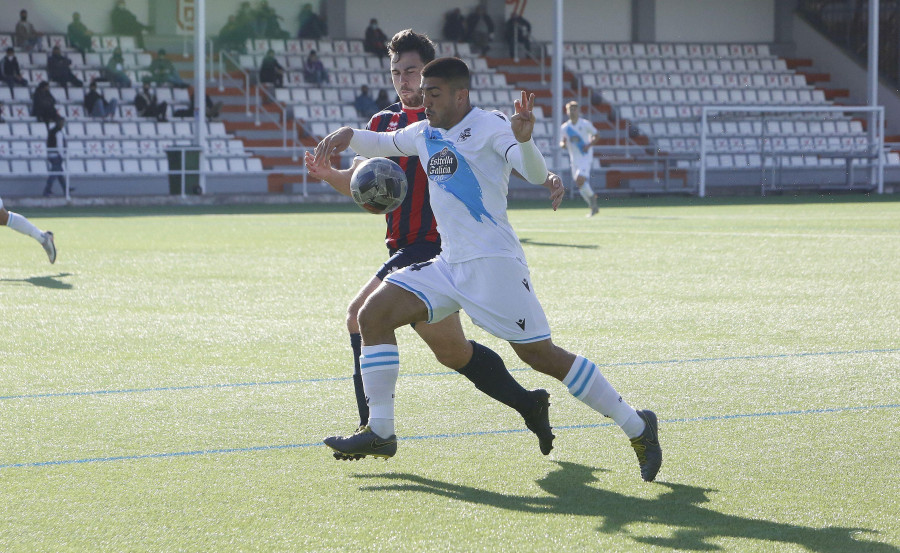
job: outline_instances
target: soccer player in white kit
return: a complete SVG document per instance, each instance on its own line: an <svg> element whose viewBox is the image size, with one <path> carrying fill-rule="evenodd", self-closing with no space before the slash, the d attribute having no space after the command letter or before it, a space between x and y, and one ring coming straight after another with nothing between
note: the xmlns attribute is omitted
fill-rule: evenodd
<svg viewBox="0 0 900 553"><path fill-rule="evenodd" d="M439 58L426 65L421 73L426 119L394 132L378 133L344 127L325 137L316 148L316 162L350 147L364 157L418 155L429 180L431 203L443 241L441 254L429 261L412 265L390 274L362 307L358 318L363 341L361 371L370 411L369 428L351 436L329 439L328 446L341 453L392 457L397 448L394 426L394 392L400 368L395 329L414 322L435 322L463 308L475 324L509 342L516 354L528 365L563 382L575 397L605 416L611 417L629 438L638 457L642 479L652 482L661 466L662 454L657 435L657 418L651 410L636 411L626 403L590 360L557 347L551 340L548 322L537 298L521 244L507 217L506 195L511 169L516 169L529 183L544 184L548 173L545 162L532 140L534 95L521 94L511 121L501 113L472 108L469 101L470 74L465 62L456 58ZM554 207L560 202L564 188L558 185L550 191Z"/></svg>
<svg viewBox="0 0 900 553"><path fill-rule="evenodd" d="M580 117L579 103L572 101L566 105L569 120L562 124L560 147L567 148L571 166L572 175L576 188L590 207L589 217L594 215L598 212L597 197L590 184L590 173L593 160L593 145L597 136L596 129L591 122Z"/></svg>
<svg viewBox="0 0 900 553"><path fill-rule="evenodd" d="M14 212L11 212L5 209L2 199L0 197L0 225L7 226L10 228L33 238L40 243L47 254L51 264L55 263L57 254L53 234L51 231L42 231L35 226L26 218Z"/></svg>

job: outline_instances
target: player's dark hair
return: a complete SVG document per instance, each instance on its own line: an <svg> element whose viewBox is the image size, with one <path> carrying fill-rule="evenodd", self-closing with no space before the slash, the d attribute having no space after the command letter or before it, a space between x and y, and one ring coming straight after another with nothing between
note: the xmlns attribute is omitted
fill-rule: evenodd
<svg viewBox="0 0 900 553"><path fill-rule="evenodd" d="M436 55L434 44L426 34L414 32L412 29L406 29L395 34L391 39L387 46L389 56L400 55L409 52L417 52L421 58L422 62L426 64L434 60Z"/></svg>
<svg viewBox="0 0 900 553"><path fill-rule="evenodd" d="M424 66L422 73L422 78L431 77L440 78L446 80L453 89L464 89L469 90L471 87L471 78L469 69L465 62L458 58L448 57L435 59Z"/></svg>

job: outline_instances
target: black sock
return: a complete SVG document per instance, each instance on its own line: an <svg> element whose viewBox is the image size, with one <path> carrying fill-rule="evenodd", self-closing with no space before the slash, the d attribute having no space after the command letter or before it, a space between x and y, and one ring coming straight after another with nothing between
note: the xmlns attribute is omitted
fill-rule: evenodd
<svg viewBox="0 0 900 553"><path fill-rule="evenodd" d="M458 371L472 382L476 388L492 398L520 412L531 406L533 402L528 391L515 380L506 368L502 358L494 351L474 341L470 341L473 346L473 355L469 362Z"/></svg>
<svg viewBox="0 0 900 553"><path fill-rule="evenodd" d="M359 358L361 354L361 337L360 333L350 333L351 346L353 351L354 369L353 378L357 404L360 420L360 426L368 424L369 411L364 390L363 381L361 375Z"/></svg>

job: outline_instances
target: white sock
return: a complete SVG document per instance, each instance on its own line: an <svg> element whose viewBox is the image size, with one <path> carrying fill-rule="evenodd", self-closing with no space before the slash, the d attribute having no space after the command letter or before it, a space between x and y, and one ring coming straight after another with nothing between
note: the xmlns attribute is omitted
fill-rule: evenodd
<svg viewBox="0 0 900 553"><path fill-rule="evenodd" d="M572 395L603 415L612 418L619 425L629 438L635 438L643 432L645 424L634 409L626 402L621 397L600 372L596 365L589 360L581 356L576 356L575 360L563 382L568 388Z"/></svg>
<svg viewBox="0 0 900 553"><path fill-rule="evenodd" d="M586 202L591 206L591 200L594 194L593 190L588 182L585 182L579 189L580 193Z"/></svg>
<svg viewBox="0 0 900 553"><path fill-rule="evenodd" d="M380 438L387 438L394 435L394 409L395 387L399 372L399 354L397 345L387 344L362 347L360 358L360 370L369 410L369 426Z"/></svg>
<svg viewBox="0 0 900 553"><path fill-rule="evenodd" d="M43 232L35 226L26 218L14 212L9 212L8 227L21 233L30 236L40 242L43 240Z"/></svg>

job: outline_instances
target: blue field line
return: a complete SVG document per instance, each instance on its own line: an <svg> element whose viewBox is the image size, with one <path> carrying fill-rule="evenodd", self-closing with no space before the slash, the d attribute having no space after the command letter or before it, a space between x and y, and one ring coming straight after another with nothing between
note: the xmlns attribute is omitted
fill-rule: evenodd
<svg viewBox="0 0 900 553"><path fill-rule="evenodd" d="M153 459L162 459L206 455L262 452L324 446L321 441L311 443L273 445L236 448L211 449L176 452L117 456L4 464L0 464L0 469L33 468L56 466ZM900 408L900 404L885 404L879 405L764 412L754 413L662 419L658 423L706 422L750 418L826 414L846 412L854 412ZM526 429L501 429L495 430L437 434L403 437L397 439L401 441L445 439L490 435L499 435L530 432ZM563 425L554 427L555 431L587 429L614 426L613 422L580 425Z"/></svg>
<svg viewBox="0 0 900 553"><path fill-rule="evenodd" d="M351 380L353 377L328 377L291 380L209 384L103 390L72 392L54 392L0 396L0 400L36 399L70 397L178 391L204 390L251 387L305 384L338 381ZM881 349L811 352L738 356L656 360L597 364L598 367L616 367L683 364L725 361L779 359L821 356L850 355L886 353L899 353L900 347L890 349ZM436 372L399 374L402 377L422 377L456 375L457 371L440 371ZM527 368L510 368L510 372L532 370Z"/></svg>

